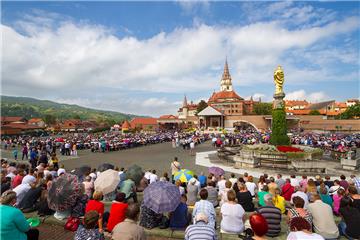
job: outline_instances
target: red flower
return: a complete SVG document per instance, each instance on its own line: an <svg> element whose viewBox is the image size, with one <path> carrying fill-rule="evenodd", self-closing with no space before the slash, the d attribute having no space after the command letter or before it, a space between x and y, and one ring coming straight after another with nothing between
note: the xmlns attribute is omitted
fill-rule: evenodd
<svg viewBox="0 0 360 240"><path fill-rule="evenodd" d="M277 146L277 150L281 152L303 152L303 150L295 147L289 146Z"/></svg>

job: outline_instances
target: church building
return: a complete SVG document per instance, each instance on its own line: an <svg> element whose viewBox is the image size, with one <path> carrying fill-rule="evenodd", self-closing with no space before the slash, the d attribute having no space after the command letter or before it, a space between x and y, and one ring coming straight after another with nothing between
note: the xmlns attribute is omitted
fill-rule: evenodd
<svg viewBox="0 0 360 240"><path fill-rule="evenodd" d="M229 70L227 61L226 59L224 69L220 83L220 92L214 92L211 96L208 101L208 105L227 115L248 115L253 113L253 108L254 102L251 96L251 100L245 100L241 97L233 90L232 79Z"/></svg>

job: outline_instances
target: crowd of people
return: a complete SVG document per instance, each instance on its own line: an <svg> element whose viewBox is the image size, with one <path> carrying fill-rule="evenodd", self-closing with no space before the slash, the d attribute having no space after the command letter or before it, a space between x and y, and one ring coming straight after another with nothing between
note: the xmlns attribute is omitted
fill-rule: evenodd
<svg viewBox="0 0 360 240"><path fill-rule="evenodd" d="M52 215L56 218L66 220L65 228L75 232L74 239L103 239L106 235L113 239L146 239L144 228L151 229L157 227L185 230L185 239L216 239L218 230L224 234L240 234L246 239L265 239L286 233L288 239L337 239L340 235L350 239L360 238L360 179L353 175L347 178L343 175L333 181L329 176L312 178L292 176L284 179L281 174L274 176L263 175L255 182L254 177L246 173L240 176L232 175L199 174L191 176L185 181L176 180L176 174L181 168L181 164L176 157L170 164L171 176L167 172L159 178L155 170L146 170L138 183L127 175L125 168L115 168L119 175L119 181L114 191L105 194L94 187L94 183L101 174L96 168L76 177L81 183L80 193L69 208L54 209L49 197L54 191L54 187L59 181L75 177L61 166L56 171L52 164L42 162L34 168L30 165L2 160L1 183L1 203L0 207L1 217L0 227L2 239L38 239L39 231L31 227L25 218L24 213L37 211L38 215ZM179 191L180 200L175 210L167 213L158 213L147 206L139 193L157 182L171 182ZM110 210L106 211L104 201L111 202ZM335 216L341 217L340 222L336 223ZM283 219L287 219L285 228Z"/></svg>
<svg viewBox="0 0 360 240"><path fill-rule="evenodd" d="M205 141L211 139L214 146L249 144L268 143L270 138L270 132L260 132L253 129L248 129L235 133L213 134L191 133L171 131L164 131L153 133L134 133L122 134L109 131L97 134L85 133L69 133L62 136L37 137L23 136L2 139L2 145L5 150L12 150L14 159L20 158L20 152L22 160L31 158L31 154L34 150L40 156L40 151L45 151L49 154L56 153L57 148L62 155L77 155L77 150L90 150L93 152L103 152L116 151L125 149L166 142L171 142L173 147L180 147L193 151L195 145ZM295 133L290 133L291 144L304 145L340 152L346 152L354 148L360 148L360 134L320 133Z"/></svg>
<svg viewBox="0 0 360 240"><path fill-rule="evenodd" d="M352 134L332 133L316 133L294 132L289 134L291 144L301 145L305 145L334 151L345 152L353 148L360 148L360 134L356 133ZM212 140L214 144L218 146L223 144L228 145L252 144L267 143L269 142L271 132L261 132L249 129L243 130L237 133L232 133L224 134L222 139L215 136L213 136Z"/></svg>
<svg viewBox="0 0 360 240"><path fill-rule="evenodd" d="M205 141L209 139L209 134L190 133L171 131L164 131L153 133L134 133L122 134L109 131L100 134L80 133L71 133L59 136L39 137L21 136L2 139L2 147L6 150L11 150L15 160L20 159L20 152L21 154L21 160L27 159L32 160L34 157L39 156L44 152L50 155L55 154L58 150L61 155L72 156L77 156L79 150L89 150L94 153L99 152L103 152L117 151L121 150L166 142L172 142L173 147L181 147L184 149L193 149L195 145Z"/></svg>

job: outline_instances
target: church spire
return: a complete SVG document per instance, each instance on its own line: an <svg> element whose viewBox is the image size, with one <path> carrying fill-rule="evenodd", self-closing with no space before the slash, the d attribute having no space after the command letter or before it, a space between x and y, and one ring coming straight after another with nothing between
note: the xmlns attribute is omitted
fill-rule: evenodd
<svg viewBox="0 0 360 240"><path fill-rule="evenodd" d="M187 107L188 106L187 101L186 95L184 95L183 104L182 108L183 107Z"/></svg>
<svg viewBox="0 0 360 240"><path fill-rule="evenodd" d="M233 90L232 85L232 81L231 76L229 70L227 59L227 57L225 61L224 70L222 75L221 84L221 91L231 91Z"/></svg>

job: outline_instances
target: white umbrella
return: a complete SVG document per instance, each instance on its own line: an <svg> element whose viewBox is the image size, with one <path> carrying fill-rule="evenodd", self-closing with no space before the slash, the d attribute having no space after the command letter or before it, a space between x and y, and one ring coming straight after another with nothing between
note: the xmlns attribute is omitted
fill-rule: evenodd
<svg viewBox="0 0 360 240"><path fill-rule="evenodd" d="M118 185L120 181L120 178L118 172L114 170L110 169L109 169L105 171L100 173L100 174L96 179L94 183L95 189L96 191L100 191L104 194L106 194L110 193L114 191Z"/></svg>

